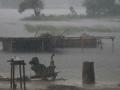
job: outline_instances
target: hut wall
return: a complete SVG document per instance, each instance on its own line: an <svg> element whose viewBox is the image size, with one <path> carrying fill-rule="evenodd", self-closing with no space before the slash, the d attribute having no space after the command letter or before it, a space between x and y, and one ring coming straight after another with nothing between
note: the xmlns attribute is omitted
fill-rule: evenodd
<svg viewBox="0 0 120 90"><path fill-rule="evenodd" d="M68 48L82 48L80 47L89 48L96 48L97 46L97 42L96 38L87 39L77 38L66 38L68 39L64 39L63 42L63 47Z"/></svg>
<svg viewBox="0 0 120 90"><path fill-rule="evenodd" d="M36 51L45 50L43 49L42 48L42 40L15 40L13 44L13 51L19 51L23 52L24 50L24 52L31 51Z"/></svg>
<svg viewBox="0 0 120 90"><path fill-rule="evenodd" d="M71 48L80 47L80 39L64 39L63 44L63 46L68 48L71 47Z"/></svg>
<svg viewBox="0 0 120 90"><path fill-rule="evenodd" d="M45 39L47 40L38 39L34 40L36 39L33 40L29 39L27 40L16 40L13 45L14 52L15 51L19 51L24 52L22 51L27 52L34 52L45 51L49 51L51 47L50 46L49 40Z"/></svg>
<svg viewBox="0 0 120 90"><path fill-rule="evenodd" d="M4 51L8 51L12 52L10 51L15 52L36 52L45 51L49 51L53 50L52 44L50 40L47 38L43 39L45 38L36 38L38 39L34 38L26 38L28 39L24 38L13 38L11 39L6 39L2 41L3 45L3 49Z"/></svg>
<svg viewBox="0 0 120 90"><path fill-rule="evenodd" d="M57 39L57 41L53 41L55 40L49 38L45 38L41 37L42 38L7 38L1 39L3 43L3 49L4 51L21 52L33 52L48 51L53 51L55 47L56 48L63 48L61 47L66 48L96 48L97 46L97 39L95 38L84 38L76 37L78 38L70 37L67 38L65 37L61 39Z"/></svg>
<svg viewBox="0 0 120 90"><path fill-rule="evenodd" d="M3 46L3 50L6 51L12 51L12 40L7 41L9 40L7 40L2 42Z"/></svg>
<svg viewBox="0 0 120 90"><path fill-rule="evenodd" d="M80 45L82 48L82 44L84 48L96 48L97 46L97 39L96 38L92 38L90 39L80 39ZM83 41L82 42L82 40L83 40Z"/></svg>

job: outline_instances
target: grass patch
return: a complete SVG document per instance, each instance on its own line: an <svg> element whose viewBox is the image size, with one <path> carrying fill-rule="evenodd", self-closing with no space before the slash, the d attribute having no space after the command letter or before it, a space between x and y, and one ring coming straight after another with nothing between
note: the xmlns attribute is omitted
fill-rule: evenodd
<svg viewBox="0 0 120 90"><path fill-rule="evenodd" d="M46 25L48 26L44 25L35 25L25 24L25 30L26 30L31 33L38 33L36 34L41 33L50 33L55 35L66 34L67 35L76 33L87 32L94 32L107 33L116 32L120 32L119 30L113 30L102 26L100 27L88 28L90 27L69 27L71 26L67 27L58 27L52 26Z"/></svg>
<svg viewBox="0 0 120 90"><path fill-rule="evenodd" d="M44 15L40 16L32 16L23 18L22 20L29 21L57 21L60 20L58 21L63 20L67 20L78 19L85 18L85 16L83 15L51 15L47 16Z"/></svg>
<svg viewBox="0 0 120 90"><path fill-rule="evenodd" d="M119 23L120 19L119 21L120 17L120 16L94 16L92 17L84 15L71 15L67 14L69 15L53 15L45 16L47 15L35 16L31 16L23 18L20 20L27 21L61 21L66 20L64 21L68 20L72 20L83 19L119 19L117 20Z"/></svg>

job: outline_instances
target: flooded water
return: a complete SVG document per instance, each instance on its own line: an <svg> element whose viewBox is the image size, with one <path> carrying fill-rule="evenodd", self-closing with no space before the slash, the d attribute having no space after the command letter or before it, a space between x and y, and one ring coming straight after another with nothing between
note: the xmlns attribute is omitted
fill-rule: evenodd
<svg viewBox="0 0 120 90"><path fill-rule="evenodd" d="M67 79L73 81L74 84L78 84L74 81L81 82L82 78L82 63L85 61L94 61L95 63L95 67L96 81L99 82L119 83L120 81L120 33L93 33L95 32L89 34L98 35L103 35L101 36L111 35L116 37L115 42L114 52L112 52L112 44L111 40L103 40L103 50L99 49L101 48L89 49L84 49L84 51L83 52L80 48L60 49L56 54L55 58L54 58L56 66L56 71L60 72L58 78L62 78ZM91 27L97 27L95 26L103 27L101 26L112 28L115 30L116 30L120 29L120 23L115 21L100 19L85 19L69 21L46 21L34 22L36 21L30 22L24 21L20 21L20 19L26 16L30 16L30 13L25 12L25 13L21 15L16 11L18 10L0 10L0 37L29 37L34 35L34 34L29 33L25 30L24 29L24 24L34 24L32 25L39 24L46 25L65 26L71 26L78 27L82 26ZM30 70L30 66L28 63L31 59L32 57L37 56L40 58L40 62L46 65L47 66L49 65L51 53L12 53L0 51L0 75L6 76L6 77L10 75L10 66L7 60L14 56L21 57L19 58L24 59L27 65L26 66L26 74L29 76L34 73ZM74 35L74 36L78 36L81 34L79 33L75 34ZM2 47L2 43L0 46Z"/></svg>

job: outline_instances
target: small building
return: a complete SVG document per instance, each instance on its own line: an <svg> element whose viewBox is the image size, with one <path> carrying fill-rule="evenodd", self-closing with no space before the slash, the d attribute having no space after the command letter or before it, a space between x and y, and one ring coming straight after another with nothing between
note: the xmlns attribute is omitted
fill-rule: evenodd
<svg viewBox="0 0 120 90"><path fill-rule="evenodd" d="M19 37L21 38L15 37L1 37L0 40L2 43L3 47L3 51L14 52L36 52L45 51L50 52L54 50L56 48L96 48L97 46L97 38L93 36L89 36L89 35L84 34L79 37L53 37L52 36L48 37L43 36L39 37Z"/></svg>
<svg viewBox="0 0 120 90"><path fill-rule="evenodd" d="M2 41L3 49L3 51L16 52L33 52L48 51L52 51L53 49L51 41L49 38L42 37L38 38L30 37L32 38L16 38L7 37L3 38L0 38L0 41Z"/></svg>

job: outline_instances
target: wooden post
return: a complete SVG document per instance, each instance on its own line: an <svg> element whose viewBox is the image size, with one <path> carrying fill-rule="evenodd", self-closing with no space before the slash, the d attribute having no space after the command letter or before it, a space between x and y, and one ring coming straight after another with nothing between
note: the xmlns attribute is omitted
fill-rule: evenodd
<svg viewBox="0 0 120 90"><path fill-rule="evenodd" d="M103 44L101 39L100 41L100 48L102 51L103 48Z"/></svg>
<svg viewBox="0 0 120 90"><path fill-rule="evenodd" d="M13 41L11 40L10 52L11 51L13 51Z"/></svg>
<svg viewBox="0 0 120 90"><path fill-rule="evenodd" d="M22 88L22 74L21 69L21 65L19 65L19 69L20 77L20 88Z"/></svg>
<svg viewBox="0 0 120 90"><path fill-rule="evenodd" d="M100 39L97 39L97 46L100 47Z"/></svg>
<svg viewBox="0 0 120 90"><path fill-rule="evenodd" d="M10 85L12 89L13 87L13 81L12 83L13 79L13 67L11 63L11 76Z"/></svg>
<svg viewBox="0 0 120 90"><path fill-rule="evenodd" d="M12 78L13 82L13 90L16 88L15 85L15 68L14 64L12 65L13 69L12 72L13 70L12 74L13 72L13 80Z"/></svg>
<svg viewBox="0 0 120 90"><path fill-rule="evenodd" d="M26 89L26 84L25 81L26 83L25 78L25 65L23 65L23 78L24 90Z"/></svg>
<svg viewBox="0 0 120 90"><path fill-rule="evenodd" d="M90 62L86 61L87 62L83 62L83 66L82 79L83 84L95 84L95 77L94 66L94 62Z"/></svg>
<svg viewBox="0 0 120 90"><path fill-rule="evenodd" d="M84 51L84 37L82 37L81 40L81 50Z"/></svg>
<svg viewBox="0 0 120 90"><path fill-rule="evenodd" d="M112 38L112 53L114 50L114 38Z"/></svg>
<svg viewBox="0 0 120 90"><path fill-rule="evenodd" d="M42 49L40 50L44 51L44 40L41 40L42 45L41 46Z"/></svg>

